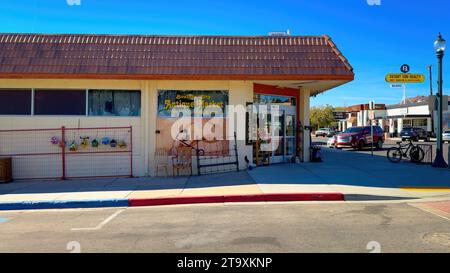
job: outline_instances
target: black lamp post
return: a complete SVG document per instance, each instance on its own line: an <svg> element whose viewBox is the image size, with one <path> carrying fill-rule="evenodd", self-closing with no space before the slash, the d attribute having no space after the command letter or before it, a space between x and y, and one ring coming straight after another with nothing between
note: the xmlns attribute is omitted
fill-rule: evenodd
<svg viewBox="0 0 450 273"><path fill-rule="evenodd" d="M442 119L443 113L442 109L443 103L442 104L443 96L443 90L442 67L442 61L444 56L444 52L446 47L446 41L442 37L440 32L438 38L435 42L434 45L437 55L439 63L438 66L438 82L437 105L437 144L436 157L432 167L439 168L447 168L448 166L443 156L442 129L443 131L442 124Z"/></svg>

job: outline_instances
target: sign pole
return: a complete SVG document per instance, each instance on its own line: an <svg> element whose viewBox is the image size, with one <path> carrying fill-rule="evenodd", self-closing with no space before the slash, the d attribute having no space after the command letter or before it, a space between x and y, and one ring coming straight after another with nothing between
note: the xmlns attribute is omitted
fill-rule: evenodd
<svg viewBox="0 0 450 273"><path fill-rule="evenodd" d="M403 104L406 104L406 81L403 85Z"/></svg>
<svg viewBox="0 0 450 273"><path fill-rule="evenodd" d="M371 145L371 154L373 158L374 155L374 145L373 130L373 120L371 120L371 140L372 138Z"/></svg>
<svg viewBox="0 0 450 273"><path fill-rule="evenodd" d="M370 101L369 103L370 119L369 117L370 122L371 134L371 155L373 158L374 154L374 147L373 124L374 115L375 107L375 103L374 101Z"/></svg>

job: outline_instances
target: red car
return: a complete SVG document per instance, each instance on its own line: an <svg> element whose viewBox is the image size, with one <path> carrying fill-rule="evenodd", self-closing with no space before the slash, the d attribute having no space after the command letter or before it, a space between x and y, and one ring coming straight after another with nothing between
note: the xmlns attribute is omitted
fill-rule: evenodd
<svg viewBox="0 0 450 273"><path fill-rule="evenodd" d="M354 149L362 150L364 147L372 144L371 133L371 126L359 126L355 127L352 127L339 134L336 139L335 147L339 149L346 147L350 147ZM381 127L377 126L373 126L373 140L374 146L378 149L382 149L384 142L384 133Z"/></svg>

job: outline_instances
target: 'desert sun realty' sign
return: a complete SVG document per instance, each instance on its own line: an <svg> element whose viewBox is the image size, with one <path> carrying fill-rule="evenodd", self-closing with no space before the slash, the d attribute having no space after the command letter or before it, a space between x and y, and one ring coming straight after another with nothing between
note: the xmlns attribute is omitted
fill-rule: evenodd
<svg viewBox="0 0 450 273"><path fill-rule="evenodd" d="M390 74L386 75L386 82L393 83L423 83L425 80L425 76L422 74L402 74L398 73L400 74Z"/></svg>

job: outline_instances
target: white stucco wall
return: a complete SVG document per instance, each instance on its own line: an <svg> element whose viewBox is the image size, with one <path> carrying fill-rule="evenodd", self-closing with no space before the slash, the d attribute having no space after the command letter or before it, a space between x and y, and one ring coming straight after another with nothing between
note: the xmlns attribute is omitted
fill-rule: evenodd
<svg viewBox="0 0 450 273"><path fill-rule="evenodd" d="M152 81L130 80L78 80L54 79L50 80L40 79L0 79L0 88L30 88L80 89L108 89L141 90L141 117L101 117L79 116L0 116L0 130L51 128L58 128L62 126L78 128L83 127L102 127L133 126L133 175L138 176L154 175L155 133L157 129L157 94L158 90L170 89L175 90L229 90L229 105L243 104L253 101L253 82L249 81ZM309 90L301 91L301 121L303 125L309 125ZM244 159L245 155L251 160L253 156L252 151L252 146L245 145L245 141L238 141L240 169L244 169L246 165ZM309 141L304 137L303 142L304 160L309 161ZM40 176L44 167L40 165L31 171Z"/></svg>

